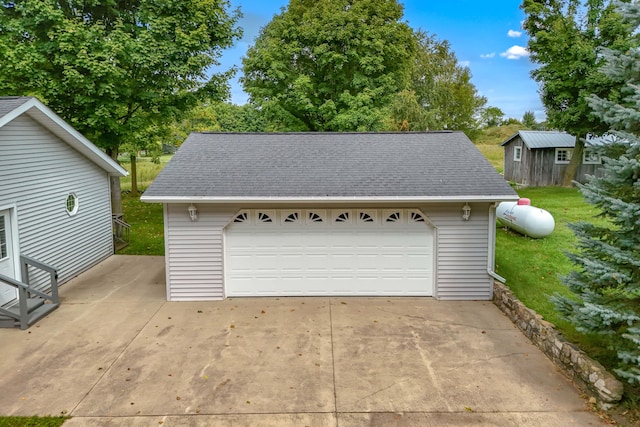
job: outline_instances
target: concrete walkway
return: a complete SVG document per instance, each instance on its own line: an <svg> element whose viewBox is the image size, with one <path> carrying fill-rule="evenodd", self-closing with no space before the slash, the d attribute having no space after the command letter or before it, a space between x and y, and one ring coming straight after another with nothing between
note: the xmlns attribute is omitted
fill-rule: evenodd
<svg viewBox="0 0 640 427"><path fill-rule="evenodd" d="M0 328L0 415L72 415L66 426L397 426L512 425L579 426L602 425L573 387L491 302L451 302L420 298L251 298L199 303L166 302L163 257L114 256L61 288L62 307L26 331Z"/></svg>

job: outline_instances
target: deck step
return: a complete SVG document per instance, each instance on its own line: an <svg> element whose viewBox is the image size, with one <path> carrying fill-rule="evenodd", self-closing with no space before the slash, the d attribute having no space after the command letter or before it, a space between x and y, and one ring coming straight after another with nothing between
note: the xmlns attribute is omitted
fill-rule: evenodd
<svg viewBox="0 0 640 427"><path fill-rule="evenodd" d="M45 304L45 300L40 298L29 298L27 301L27 310L28 314L27 319L27 326L29 326L46 316L53 311L58 308L59 304L51 304L49 303ZM0 315L0 327L4 328L21 327L20 320L7 316ZM4 308L19 317L19 306L17 303L9 307L5 306Z"/></svg>

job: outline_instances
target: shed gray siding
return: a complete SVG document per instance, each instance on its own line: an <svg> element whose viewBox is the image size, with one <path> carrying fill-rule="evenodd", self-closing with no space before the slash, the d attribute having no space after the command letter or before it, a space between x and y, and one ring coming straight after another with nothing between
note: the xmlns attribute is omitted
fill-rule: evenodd
<svg viewBox="0 0 640 427"><path fill-rule="evenodd" d="M167 282L167 298L171 301L215 300L224 298L224 228L244 206L234 206L216 207L202 203L198 204L198 222L190 221L187 211L188 204L164 204L165 238L165 251ZM490 300L493 294L493 279L488 275L489 251L493 251L493 243L490 239L489 203L470 203L472 210L470 221L461 220L461 203L435 204L419 206L436 228L436 284L435 297L444 300ZM276 208L304 208L297 206L279 206Z"/></svg>
<svg viewBox="0 0 640 427"><path fill-rule="evenodd" d="M70 147L27 115L22 115L0 128L0 206L16 205L18 224L20 252L58 268L59 283L64 283L88 268L113 254L109 181L107 172ZM66 197L71 192L75 193L79 201L79 210L75 216L69 216L66 211Z"/></svg>
<svg viewBox="0 0 640 427"><path fill-rule="evenodd" d="M524 142L520 136L515 136L509 142L504 145L504 178L523 186L539 187L542 186L562 186L563 176L568 164L558 164L555 162L556 152L556 147L546 148L529 148ZM600 176L602 168L600 164L583 164L582 159L576 175L576 181L583 183L587 182L587 175L593 175ZM520 162L514 160L514 155L515 147L522 147Z"/></svg>

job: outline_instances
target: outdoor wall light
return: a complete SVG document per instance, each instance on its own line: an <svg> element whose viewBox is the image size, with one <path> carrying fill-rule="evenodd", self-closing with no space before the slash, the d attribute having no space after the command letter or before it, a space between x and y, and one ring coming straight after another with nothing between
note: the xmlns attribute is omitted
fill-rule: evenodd
<svg viewBox="0 0 640 427"><path fill-rule="evenodd" d="M189 204L191 205L188 208L189 218L190 216L191 221L197 221L198 217L198 212L196 206L192 205L194 204Z"/></svg>
<svg viewBox="0 0 640 427"><path fill-rule="evenodd" d="M468 203L465 203L465 204L462 209L462 219L466 221L470 220L471 208Z"/></svg>

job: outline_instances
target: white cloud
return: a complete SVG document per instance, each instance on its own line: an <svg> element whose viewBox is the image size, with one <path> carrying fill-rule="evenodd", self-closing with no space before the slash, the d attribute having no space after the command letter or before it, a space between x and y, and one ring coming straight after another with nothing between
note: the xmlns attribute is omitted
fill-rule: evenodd
<svg viewBox="0 0 640 427"><path fill-rule="evenodd" d="M523 57L528 57L529 53L525 47L514 45L508 49L504 52L500 54L500 56L505 57L512 60L517 60Z"/></svg>
<svg viewBox="0 0 640 427"><path fill-rule="evenodd" d="M495 57L495 52L490 52L492 53L485 54L481 54L480 57L484 59L491 58Z"/></svg>
<svg viewBox="0 0 640 427"><path fill-rule="evenodd" d="M521 37L522 33L521 31L511 30L511 28L508 32L508 37L515 38Z"/></svg>
<svg viewBox="0 0 640 427"><path fill-rule="evenodd" d="M460 61L459 64L460 66L465 67L469 67L470 65L470 61L466 60L468 61Z"/></svg>

